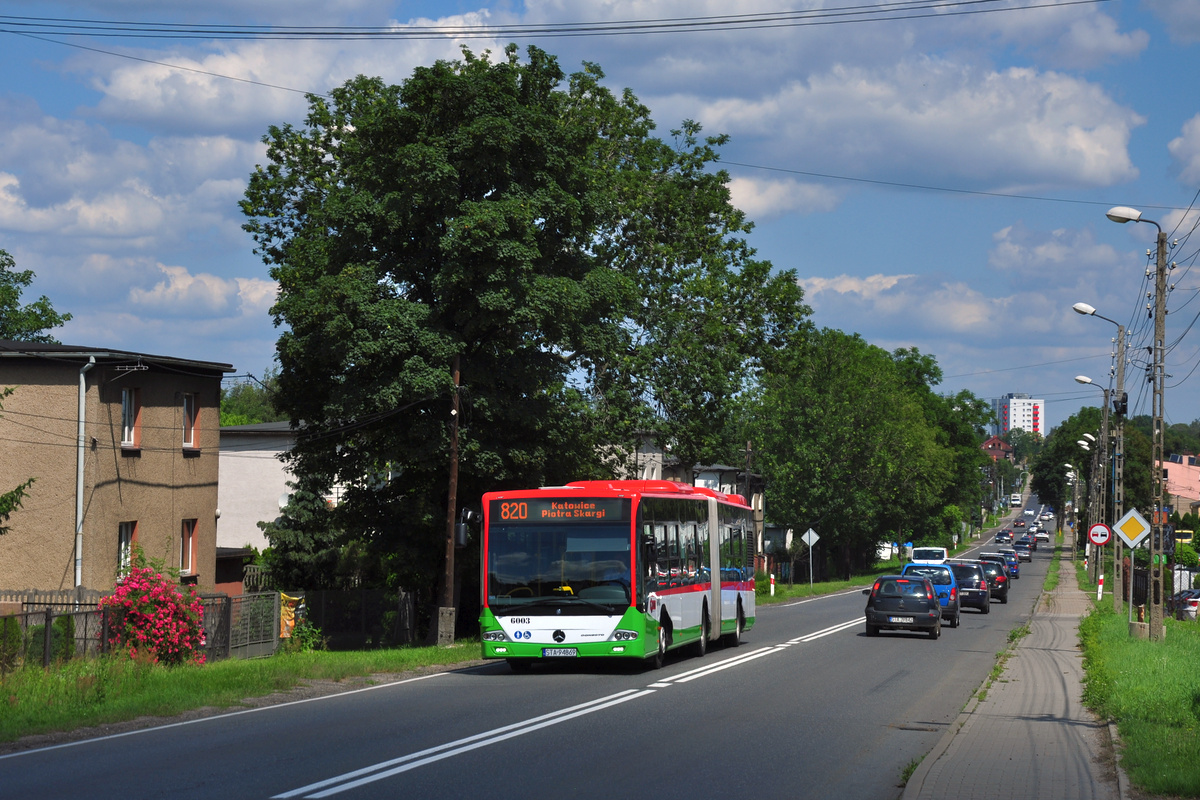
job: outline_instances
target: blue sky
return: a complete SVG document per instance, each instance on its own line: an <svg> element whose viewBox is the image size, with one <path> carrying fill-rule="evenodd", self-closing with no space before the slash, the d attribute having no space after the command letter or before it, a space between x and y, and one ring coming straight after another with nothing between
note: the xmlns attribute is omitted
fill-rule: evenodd
<svg viewBox="0 0 1200 800"><path fill-rule="evenodd" d="M1136 206L1179 240L1169 299L1166 414L1172 423L1200 419L1200 331L1190 327L1200 310L1195 201L1200 180L1200 4L1192 0L1115 0L1074 4L1043 0L1003 0L965 7L949 2L928 17L855 23L607 36L471 38L472 50L537 43L571 72L586 60L601 64L613 89L629 88L652 109L663 137L684 118L733 137L722 153L735 201L758 225L749 239L763 257L800 275L817 324L856 332L885 349L914 346L939 359L947 392L966 388L987 399L1014 390L1045 398L1051 425L1101 397L1071 379L1080 373L1106 385L1115 326L1070 311L1081 300L1130 327L1136 356L1128 377L1132 413L1150 412L1142 348L1149 341L1145 272L1153 225L1114 225L1103 216L1110 205ZM275 330L267 313L275 290L265 267L252 253L237 206L269 125L303 121L304 91L323 92L360 73L399 83L417 66L459 54L452 35L422 40L292 41L70 37L29 26L36 21L76 19L200 25L441 26L586 23L816 10L842 2L660 2L613 0L407 3L366 0L181 3L177 0L55 3L10 1L0 6L0 246L38 276L26 300L44 294L75 317L58 335L65 342L228 362L258 375L272 363Z"/></svg>

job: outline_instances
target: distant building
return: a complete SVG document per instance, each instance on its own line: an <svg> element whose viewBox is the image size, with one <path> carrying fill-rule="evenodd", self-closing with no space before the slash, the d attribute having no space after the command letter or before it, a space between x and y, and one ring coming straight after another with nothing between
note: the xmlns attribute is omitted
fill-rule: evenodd
<svg viewBox="0 0 1200 800"><path fill-rule="evenodd" d="M993 426L993 435L1002 436L1015 428L1045 436L1045 400L1032 398L1026 393L1010 393L992 402L998 424Z"/></svg>
<svg viewBox="0 0 1200 800"><path fill-rule="evenodd" d="M1171 510L1183 515L1195 510L1195 506L1200 505L1200 468L1197 464L1197 457L1190 454L1173 454L1162 464L1166 477L1164 489L1169 496L1168 500Z"/></svg>
<svg viewBox="0 0 1200 800"><path fill-rule="evenodd" d="M993 435L981 445L981 449L995 462L1002 459L1011 462L1013 459L1013 447L1004 441L998 436Z"/></svg>

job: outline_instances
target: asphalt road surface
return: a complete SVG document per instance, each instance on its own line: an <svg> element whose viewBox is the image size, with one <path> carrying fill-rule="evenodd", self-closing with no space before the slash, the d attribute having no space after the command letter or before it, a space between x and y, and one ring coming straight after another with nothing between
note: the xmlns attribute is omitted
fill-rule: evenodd
<svg viewBox="0 0 1200 800"><path fill-rule="evenodd" d="M1043 546L1013 586L1007 606L993 601L991 614L964 609L960 628L943 627L941 640L900 632L865 637L861 591L759 609L757 623L738 648L712 647L703 659L673 653L661 671L625 664L554 663L536 666L529 674L513 674L503 661L374 686L347 693L165 725L116 736L0 756L0 798L348 798L606 798L637 796L693 800L697 797L899 798L903 768L929 751L991 669L1011 630L1027 621L1050 561L1049 547Z"/></svg>

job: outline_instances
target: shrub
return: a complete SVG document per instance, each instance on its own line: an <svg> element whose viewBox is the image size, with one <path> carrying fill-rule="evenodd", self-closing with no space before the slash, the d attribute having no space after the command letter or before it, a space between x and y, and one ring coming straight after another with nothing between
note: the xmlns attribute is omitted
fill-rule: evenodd
<svg viewBox="0 0 1200 800"><path fill-rule="evenodd" d="M114 594L101 600L99 606L112 612L110 646L127 651L131 658L169 665L188 663L200 664L204 662L203 606L200 600L188 586L186 596L162 574L149 567L139 565L131 568L129 573L118 581Z"/></svg>

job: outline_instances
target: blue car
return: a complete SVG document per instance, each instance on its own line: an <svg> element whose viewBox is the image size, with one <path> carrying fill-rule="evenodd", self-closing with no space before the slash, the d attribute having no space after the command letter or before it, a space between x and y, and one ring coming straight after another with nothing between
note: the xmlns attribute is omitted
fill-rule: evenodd
<svg viewBox="0 0 1200 800"><path fill-rule="evenodd" d="M949 566L944 564L910 563L903 568L902 575L917 575L928 578L935 589L942 612L942 618L946 620L951 628L957 628L960 620L960 602L959 589L953 572Z"/></svg>
<svg viewBox="0 0 1200 800"><path fill-rule="evenodd" d="M1006 563L1009 569L1011 579L1020 579L1020 559L1014 548L998 548L1000 553L1005 557Z"/></svg>

